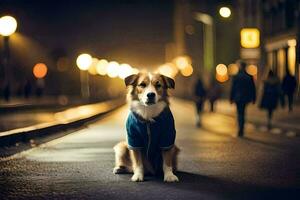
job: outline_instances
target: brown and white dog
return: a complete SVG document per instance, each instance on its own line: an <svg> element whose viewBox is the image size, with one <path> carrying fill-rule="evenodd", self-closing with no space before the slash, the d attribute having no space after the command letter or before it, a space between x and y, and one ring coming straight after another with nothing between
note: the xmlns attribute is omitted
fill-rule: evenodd
<svg viewBox="0 0 300 200"><path fill-rule="evenodd" d="M177 168L177 157L179 150L174 144L175 138L175 129L173 116L169 108L168 94L167 89L176 87L173 79L159 74L149 73L139 73L125 78L125 83L128 89L128 94L127 98L130 105L130 113L126 122L127 136L127 141L123 141L114 146L115 156L115 166L113 171L115 174L128 173L133 173L131 180L134 181L144 181L144 174L155 174L159 171L163 173L164 181L167 182L174 182L178 181L178 177L173 173ZM144 136L149 138L142 139ZM149 150L150 149L155 149L155 151Z"/></svg>

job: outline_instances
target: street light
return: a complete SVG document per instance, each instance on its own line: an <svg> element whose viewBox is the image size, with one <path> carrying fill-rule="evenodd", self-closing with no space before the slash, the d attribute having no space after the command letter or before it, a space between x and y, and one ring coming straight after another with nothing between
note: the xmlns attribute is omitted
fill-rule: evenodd
<svg viewBox="0 0 300 200"><path fill-rule="evenodd" d="M223 18L227 18L231 16L231 12L230 8L226 7L222 7L219 9L219 13Z"/></svg>
<svg viewBox="0 0 300 200"><path fill-rule="evenodd" d="M92 59L91 55L87 54L81 54L77 57L76 62L77 66L80 70L80 74L81 90L81 94L84 99L89 99L90 95L89 86L89 77L87 71L92 63Z"/></svg>
<svg viewBox="0 0 300 200"><path fill-rule="evenodd" d="M6 78L5 83L4 95L6 100L9 101L10 97L10 84L11 80L9 66L9 59L10 55L9 48L9 36L13 34L16 30L17 26L17 22L16 19L10 16L4 16L0 18L0 33L3 37L4 41L4 47L3 54L4 56L3 63L5 75Z"/></svg>

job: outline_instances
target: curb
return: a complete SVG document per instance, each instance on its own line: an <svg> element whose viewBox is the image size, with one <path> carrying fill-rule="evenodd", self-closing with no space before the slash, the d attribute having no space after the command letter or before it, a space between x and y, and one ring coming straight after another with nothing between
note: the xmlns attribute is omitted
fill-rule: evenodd
<svg viewBox="0 0 300 200"><path fill-rule="evenodd" d="M44 123L31 126L23 128L20 128L2 132L0 132L0 147L10 146L14 145L18 142L27 142L34 138L41 137L48 135L52 133L64 131L71 129L77 128L92 120L93 120L125 104L125 98L114 100L93 104L99 107L99 111L96 113L86 117L80 117L75 119L67 120L62 120L48 123Z"/></svg>

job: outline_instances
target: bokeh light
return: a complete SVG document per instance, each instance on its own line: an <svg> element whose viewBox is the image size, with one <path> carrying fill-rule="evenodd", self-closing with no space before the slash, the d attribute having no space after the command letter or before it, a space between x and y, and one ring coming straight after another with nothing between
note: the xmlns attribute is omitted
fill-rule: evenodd
<svg viewBox="0 0 300 200"><path fill-rule="evenodd" d="M103 76L107 74L108 61L106 59L103 59L99 60L96 66L97 73L100 75L104 75Z"/></svg>
<svg viewBox="0 0 300 200"><path fill-rule="evenodd" d="M191 76L193 73L193 67L190 65L189 65L183 69L180 70L181 74L186 77Z"/></svg>
<svg viewBox="0 0 300 200"><path fill-rule="evenodd" d="M4 16L0 18L0 34L3 36L9 36L15 32L17 27L17 22L15 18L10 16Z"/></svg>
<svg viewBox="0 0 300 200"><path fill-rule="evenodd" d="M221 83L222 83L226 82L229 78L227 74L224 75L216 74L216 80Z"/></svg>
<svg viewBox="0 0 300 200"><path fill-rule="evenodd" d="M221 75L219 76L223 76L227 74L227 69L226 65L222 64L218 64L216 67L216 74Z"/></svg>
<svg viewBox="0 0 300 200"><path fill-rule="evenodd" d="M107 71L107 75L112 78L114 78L118 76L118 72L119 64L117 62L113 61L112 61L108 63Z"/></svg>
<svg viewBox="0 0 300 200"><path fill-rule="evenodd" d="M222 17L226 18L230 17L231 13L231 12L230 8L226 7L222 7L219 9L219 13Z"/></svg>
<svg viewBox="0 0 300 200"><path fill-rule="evenodd" d="M119 78L123 79L132 74L132 67L128 64L121 64L119 67L118 74Z"/></svg>
<svg viewBox="0 0 300 200"><path fill-rule="evenodd" d="M37 63L33 68L33 73L36 78L44 78L47 74L48 69L47 68L46 64L42 63Z"/></svg>
<svg viewBox="0 0 300 200"><path fill-rule="evenodd" d="M179 69L181 70L185 68L190 66L191 64L191 59L187 56L180 56L174 59L175 66L176 65L178 68Z"/></svg>
<svg viewBox="0 0 300 200"><path fill-rule="evenodd" d="M166 76L173 78L177 75L178 71L177 67L172 63L167 63L165 64L160 66L157 71L159 72L157 73L159 73Z"/></svg>
<svg viewBox="0 0 300 200"><path fill-rule="evenodd" d="M230 64L229 63L228 70L228 74L232 76L232 75L236 75L238 73L239 69L238 65L234 63Z"/></svg>
<svg viewBox="0 0 300 200"><path fill-rule="evenodd" d="M78 56L76 62L77 65L80 70L88 70L92 62L92 57L88 54L82 54Z"/></svg>
<svg viewBox="0 0 300 200"><path fill-rule="evenodd" d="M88 72L92 75L97 75L98 74L97 71L96 67L98 63L98 59L96 58L92 58L92 62L88 70Z"/></svg>
<svg viewBox="0 0 300 200"><path fill-rule="evenodd" d="M256 76L258 71L257 66L252 64L250 66L249 64L246 68L246 71L249 75L254 76Z"/></svg>

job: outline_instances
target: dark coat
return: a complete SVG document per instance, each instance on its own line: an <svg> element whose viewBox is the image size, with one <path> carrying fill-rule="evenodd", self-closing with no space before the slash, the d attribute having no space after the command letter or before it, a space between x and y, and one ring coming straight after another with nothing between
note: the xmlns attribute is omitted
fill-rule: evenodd
<svg viewBox="0 0 300 200"><path fill-rule="evenodd" d="M240 103L244 103L255 102L256 100L256 90L254 82L253 77L246 73L245 71L241 70L240 70L238 74L233 77L230 95L230 100L231 102Z"/></svg>
<svg viewBox="0 0 300 200"><path fill-rule="evenodd" d="M284 94L291 95L295 92L296 87L297 83L296 82L296 78L294 76L287 74L284 78L282 84L282 89L284 93Z"/></svg>
<svg viewBox="0 0 300 200"><path fill-rule="evenodd" d="M215 82L211 84L210 88L209 88L207 93L207 97L211 102L215 101L220 98L222 94L222 90L220 84L216 82Z"/></svg>
<svg viewBox="0 0 300 200"><path fill-rule="evenodd" d="M275 76L275 77L268 78L264 83L262 99L261 98L260 108L270 110L275 110L278 105L278 103L281 98L281 94L282 94L281 90L280 83L279 79Z"/></svg>
<svg viewBox="0 0 300 200"><path fill-rule="evenodd" d="M195 101L197 102L200 101L204 101L204 100L206 96L206 91L203 84L201 80L199 79L196 83L194 90Z"/></svg>

